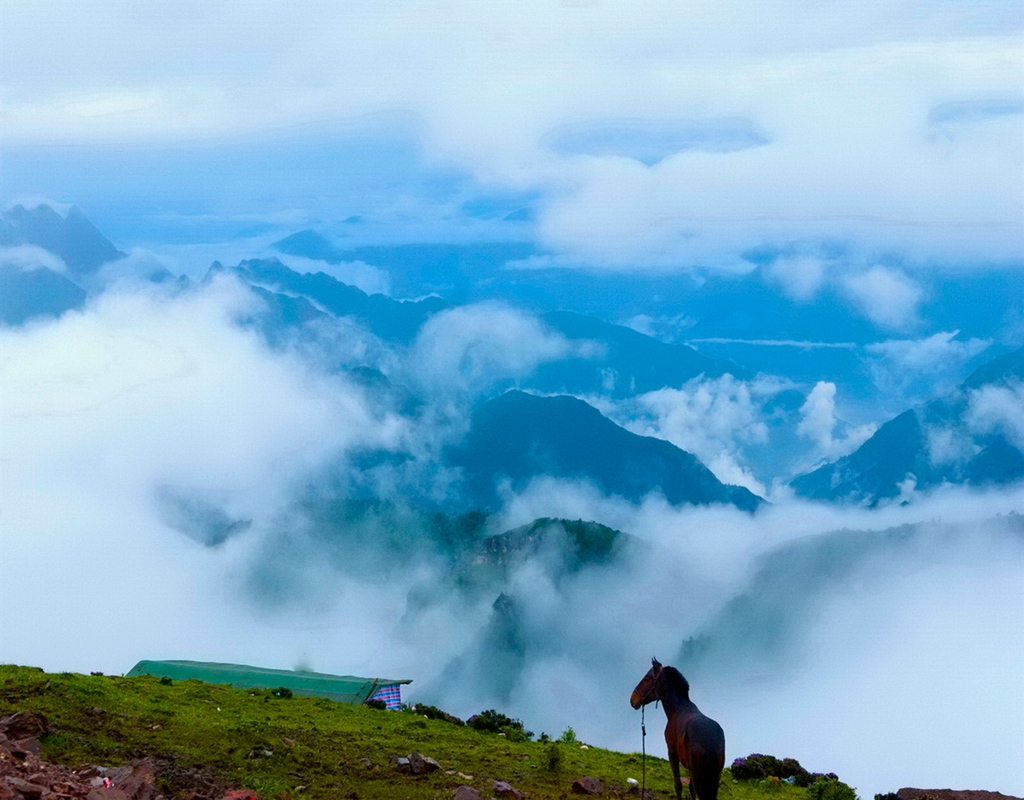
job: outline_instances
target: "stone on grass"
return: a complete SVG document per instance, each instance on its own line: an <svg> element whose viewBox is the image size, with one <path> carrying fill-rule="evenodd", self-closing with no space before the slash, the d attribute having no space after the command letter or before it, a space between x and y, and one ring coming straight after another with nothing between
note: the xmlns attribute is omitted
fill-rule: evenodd
<svg viewBox="0 0 1024 800"><path fill-rule="evenodd" d="M439 770L441 768L439 763L434 759L423 755L414 751L408 757L410 772L415 775L422 775Z"/></svg>
<svg viewBox="0 0 1024 800"><path fill-rule="evenodd" d="M605 785L603 781L594 777L586 776L573 782L571 789L574 794L594 795L603 794L605 790Z"/></svg>
<svg viewBox="0 0 1024 800"><path fill-rule="evenodd" d="M513 787L505 781L494 780L493 785L493 791L496 797L502 800L524 800L524 796L523 792Z"/></svg>

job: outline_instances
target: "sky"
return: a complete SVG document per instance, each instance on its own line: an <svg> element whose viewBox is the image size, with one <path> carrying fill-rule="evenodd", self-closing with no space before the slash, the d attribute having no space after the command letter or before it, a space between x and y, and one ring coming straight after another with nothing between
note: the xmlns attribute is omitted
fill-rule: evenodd
<svg viewBox="0 0 1024 800"><path fill-rule="evenodd" d="M525 276L684 276L697 288L710 276L743 276L759 265L767 288L797 309L829 297L858 314L874 337L823 343L861 361L897 411L957 382L1011 324L975 335L922 327L933 272L1006 273L1024 268L1024 8L1019 2L552 2L72 2L8 0L0 5L0 203L78 205L128 255L96 278L104 286L81 311L0 331L3 430L0 490L4 607L33 598L34 612L6 622L0 657L60 670L126 672L138 658L186 657L414 676L413 695L466 716L495 701L486 682L449 680L485 637L490 604L441 599L410 622L408 596L446 577L430 557L373 580L318 539L293 502L361 447L410 452L427 464L463 432L473 403L575 346L527 311L490 298L435 315L406 348L386 345L354 323L337 320L275 348L237 322L255 311L253 295L226 278L179 295L137 280L154 263L199 278L215 257L234 264L284 235L312 226L344 244L528 242L537 252L515 267ZM636 719L624 701L651 654L671 664L683 635L707 630L780 548L826 546L832 531L877 532L905 524L923 526L917 538L852 565L838 584L791 603L805 610L780 652L749 660L725 648L720 673L699 685L702 704L727 727L731 758L771 748L816 770L836 770L866 797L912 783L1023 792L1024 741L1022 551L1005 518L1022 510L1020 489L980 493L947 487L919 503L871 512L798 503L751 469L750 452L776 436L769 401L798 387L793 436L815 460L849 453L887 417L880 411L843 425L844 387L822 377L797 385L779 376L725 377L594 404L630 431L664 438L699 455L716 473L778 501L755 517L724 509L671 509L655 497L631 506L585 487L544 480L506 498L496 529L548 515L601 520L655 547L656 559L630 563L626 581L589 574L560 587L538 566L514 574L539 651L509 708L537 730L574 729L593 743L635 750ZM1016 443L1024 437L1019 390L973 395L968 426L1002 426ZM414 415L372 396L343 370L369 362L415 392L426 410ZM176 519L174 499L251 525L219 546L206 546ZM389 292L395 275L376 264L290 260L295 269L325 269L370 291ZM408 484L444 497L451 475L380 473L382 495L398 496ZM978 756L966 763L948 757L949 728L963 725ZM2 253L8 262L61 269L52 254L29 249ZM39 574L63 591L38 592ZM818 342L781 342L807 354ZM664 321L637 315L634 328Z"/></svg>
<svg viewBox="0 0 1024 800"><path fill-rule="evenodd" d="M877 291L906 292L898 274L869 273L882 259L915 265L1020 263L1024 196L1020 178L1024 143L1024 12L1016 2L747 2L305 3L80 3L5 2L2 14L2 116L6 157L2 193L8 201L34 195L84 204L105 230L143 240L169 218L181 237L301 221L335 225L355 215L380 225L369 236L533 238L561 264L616 269L741 268L743 253L754 247L799 242L810 251L779 278L797 296L815 289L817 244L839 240ZM505 215L526 209L529 226L500 225Z"/></svg>

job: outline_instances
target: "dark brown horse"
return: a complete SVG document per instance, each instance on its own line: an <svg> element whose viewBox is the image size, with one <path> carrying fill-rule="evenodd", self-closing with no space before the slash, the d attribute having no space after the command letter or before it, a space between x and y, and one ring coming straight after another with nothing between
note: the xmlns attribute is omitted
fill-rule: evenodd
<svg viewBox="0 0 1024 800"><path fill-rule="evenodd" d="M689 683L675 667L661 665L656 659L652 659L652 667L634 689L630 701L634 710L660 699L667 716L665 734L670 764L673 772L677 800L682 800L682 782L680 776L680 763L690 774L690 800L717 800L720 778L725 763L725 739L723 730L717 722L704 715L689 698Z"/></svg>

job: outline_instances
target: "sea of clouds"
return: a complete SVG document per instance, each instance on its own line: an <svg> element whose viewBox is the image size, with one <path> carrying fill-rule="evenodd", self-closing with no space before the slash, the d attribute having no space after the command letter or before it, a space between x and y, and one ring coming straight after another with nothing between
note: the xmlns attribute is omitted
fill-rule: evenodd
<svg viewBox="0 0 1024 800"><path fill-rule="evenodd" d="M1024 709L1024 602L1019 591L1024 570L1020 488L980 493L954 487L878 510L812 505L784 497L752 515L729 508L672 508L655 495L635 506L582 485L540 477L519 495L509 494L489 530L496 533L542 516L593 519L630 534L642 544L613 565L557 581L539 561L514 568L505 587L519 605L524 656L510 691L499 690L481 665L495 598L435 592L431 603L411 606L410 593L446 585L450 564L427 550L388 551L396 536L417 537L416 527L327 544L295 500L340 484L354 454L368 450L411 453L416 467L380 480L375 490L399 501L414 480L433 481L429 494L443 498L453 478L433 471L440 448L461 436L474 400L568 351L570 344L521 311L488 304L435 316L408 349L386 347L347 322L309 342L269 347L254 328L240 323L259 311L259 300L232 279L222 278L185 293L121 284L91 300L84 310L0 332L3 443L0 488L4 608L0 660L59 670L124 672L142 658L184 658L414 678L407 695L465 716L496 704L538 733L573 727L585 742L639 750L638 717L627 705L628 693L655 655L667 664L682 658L685 639L711 635L713 650L692 672L694 699L726 728L730 759L758 751L796 757L813 770L837 772L865 796L911 784L1020 792ZM717 383L677 399L675 417L663 409L668 393L638 399L636 426L735 462L737 441L769 435L758 427L748 388ZM167 511L169 495L229 520L245 520L221 541L198 541ZM371 359L423 400L414 415L338 368ZM994 419L1020 433L1021 405L994 393L976 404L979 425ZM763 641L756 648L738 626L734 603L745 595L767 608ZM710 421L701 438L682 414L695 408ZM807 402L827 405L827 390L813 388ZM912 533L902 538L879 533L905 524Z"/></svg>

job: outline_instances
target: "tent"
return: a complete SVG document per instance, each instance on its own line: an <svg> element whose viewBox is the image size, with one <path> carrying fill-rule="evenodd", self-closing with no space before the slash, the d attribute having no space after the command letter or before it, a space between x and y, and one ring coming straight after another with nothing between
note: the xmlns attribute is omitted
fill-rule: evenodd
<svg viewBox="0 0 1024 800"><path fill-rule="evenodd" d="M187 661L160 661L142 660L128 672L128 676L149 675L177 680L195 679L209 683L226 684L239 688L261 688L266 689L287 688L297 695L323 697L346 703L359 704L371 699L382 699L389 709L398 709L401 704L401 685L412 683L406 679L369 678L335 675L304 671L270 669L244 665Z"/></svg>

